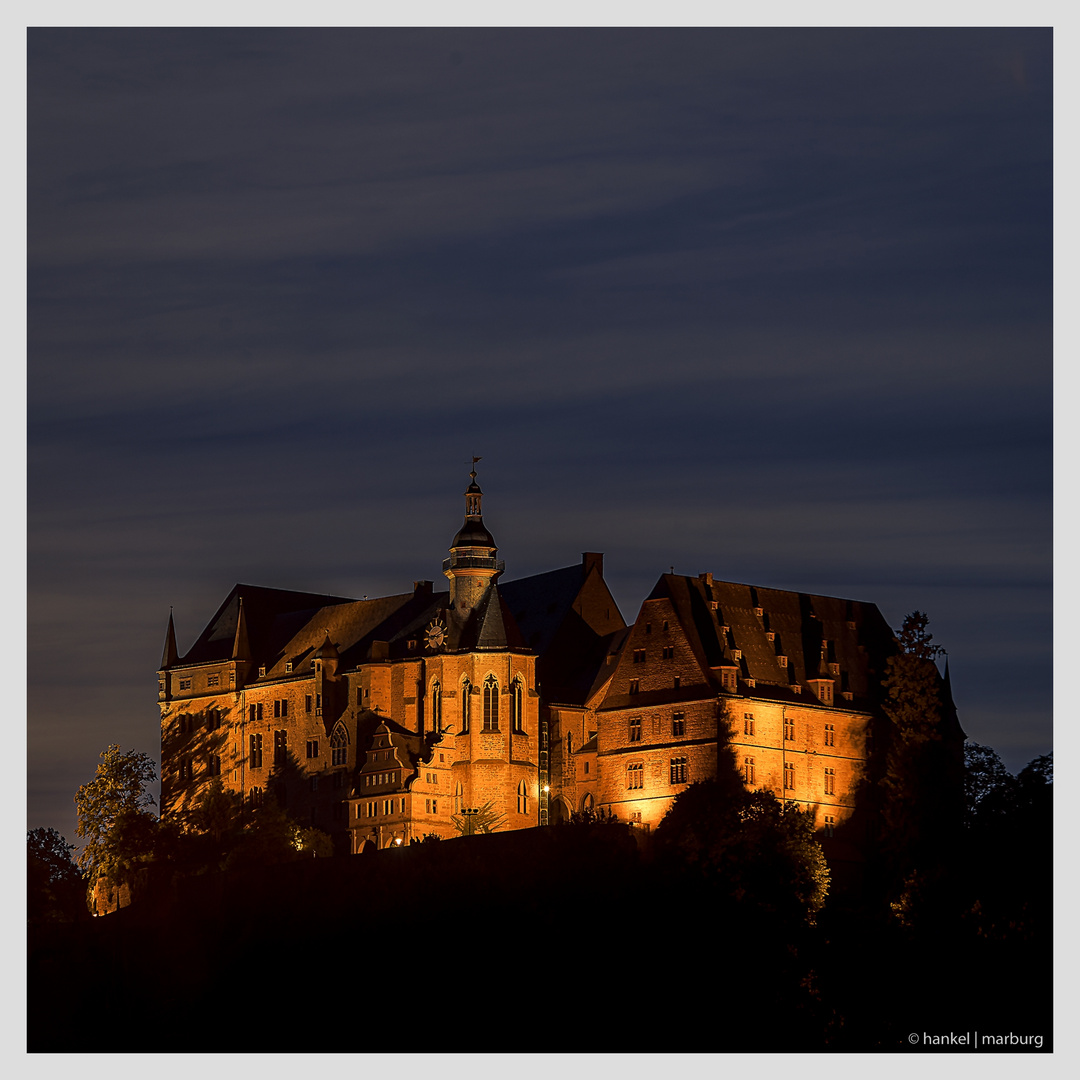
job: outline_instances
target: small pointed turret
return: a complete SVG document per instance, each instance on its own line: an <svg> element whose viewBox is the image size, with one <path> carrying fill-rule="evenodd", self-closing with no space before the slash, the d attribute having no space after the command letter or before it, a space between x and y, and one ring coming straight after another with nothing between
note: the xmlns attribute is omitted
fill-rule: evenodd
<svg viewBox="0 0 1080 1080"><path fill-rule="evenodd" d="M177 662L178 656L175 637L172 609L170 609L170 613L160 669L166 669L172 666Z"/></svg>
<svg viewBox="0 0 1080 1080"><path fill-rule="evenodd" d="M238 596L238 612L237 623L231 655L232 660L249 660L253 659L250 646L243 603L243 596Z"/></svg>

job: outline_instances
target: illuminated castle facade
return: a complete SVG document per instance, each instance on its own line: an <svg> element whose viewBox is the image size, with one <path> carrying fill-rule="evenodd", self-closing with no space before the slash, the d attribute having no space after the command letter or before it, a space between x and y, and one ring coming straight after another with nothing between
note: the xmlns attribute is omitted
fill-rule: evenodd
<svg viewBox="0 0 1080 1080"><path fill-rule="evenodd" d="M895 646L889 627L872 604L668 574L662 576L628 628L603 579L603 556L586 552L581 564L505 583L495 541L484 524L475 470L465 496L465 519L443 564L448 592L420 580L404 594L364 601L237 584L188 653L179 657L171 615L159 677L162 754L162 814L182 816L216 778L249 808L273 795L296 821L330 832L340 853L407 843L432 833L451 838L477 809L506 830L553 823L588 809L654 827L686 784L715 775L721 755L731 752L747 786L768 788L811 811L828 853L853 859L855 792L868 760L868 737L885 660Z"/></svg>

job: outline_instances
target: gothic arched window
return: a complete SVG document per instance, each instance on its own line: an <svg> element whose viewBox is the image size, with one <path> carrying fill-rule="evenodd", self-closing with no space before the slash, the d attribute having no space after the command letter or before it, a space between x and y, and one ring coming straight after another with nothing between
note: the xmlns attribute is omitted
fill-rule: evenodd
<svg viewBox="0 0 1080 1080"><path fill-rule="evenodd" d="M483 731L499 731L499 703L498 699L499 691L498 681L490 674L483 683Z"/></svg>
<svg viewBox="0 0 1080 1080"><path fill-rule="evenodd" d="M467 678L463 680L461 688L461 734L468 734L470 729L470 714L471 704L470 700L471 686L470 682Z"/></svg>
<svg viewBox="0 0 1080 1080"><path fill-rule="evenodd" d="M332 755L332 766L347 765L348 743L348 735L345 726L340 723L335 726L331 736L330 743Z"/></svg>
<svg viewBox="0 0 1080 1080"><path fill-rule="evenodd" d="M523 719L523 712L524 696L522 680L518 677L514 679L511 687L510 702L511 729L515 734L524 734Z"/></svg>
<svg viewBox="0 0 1080 1080"><path fill-rule="evenodd" d="M431 690L431 720L433 729L437 731L441 728L441 690L439 681L437 680L432 683Z"/></svg>
<svg viewBox="0 0 1080 1080"><path fill-rule="evenodd" d="M454 813L460 815L462 809L463 797L463 788L462 783L458 781L455 788L454 799Z"/></svg>
<svg viewBox="0 0 1080 1080"><path fill-rule="evenodd" d="M528 801L527 788L525 780L520 780L517 791L517 809L519 814L528 814Z"/></svg>

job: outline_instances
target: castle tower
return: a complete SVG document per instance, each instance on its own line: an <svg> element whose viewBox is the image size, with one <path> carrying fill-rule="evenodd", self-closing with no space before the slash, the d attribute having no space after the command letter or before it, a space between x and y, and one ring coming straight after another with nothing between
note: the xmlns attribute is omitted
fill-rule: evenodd
<svg viewBox="0 0 1080 1080"><path fill-rule="evenodd" d="M490 586L502 573L503 563L495 558L497 550L493 537L483 524L481 502L483 493L476 481L475 460L470 474L471 482L465 492L466 512L463 525L454 538L450 549L450 558L443 562L443 572L449 580L450 610L454 619L463 624L480 605Z"/></svg>

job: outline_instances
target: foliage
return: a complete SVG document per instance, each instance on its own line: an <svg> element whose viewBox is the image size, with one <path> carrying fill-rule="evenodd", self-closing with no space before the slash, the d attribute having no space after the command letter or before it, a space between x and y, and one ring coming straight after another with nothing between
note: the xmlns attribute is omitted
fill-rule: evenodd
<svg viewBox="0 0 1080 1080"><path fill-rule="evenodd" d="M419 839L414 837L411 841L411 845L415 845L438 842L442 840L442 837L436 833L430 832L425 834Z"/></svg>
<svg viewBox="0 0 1080 1080"><path fill-rule="evenodd" d="M300 857L329 857L333 855L333 841L329 834L315 827L299 828L294 829L293 845Z"/></svg>
<svg viewBox="0 0 1080 1080"><path fill-rule="evenodd" d="M505 824L506 818L495 810L493 801L488 801L474 814L464 814L452 816L451 821L457 832L461 835L487 834L495 832Z"/></svg>
<svg viewBox="0 0 1080 1080"><path fill-rule="evenodd" d="M993 804L995 793L1012 780L996 752L992 748L968 741L964 748L964 762L965 822L970 829L976 819L981 806Z"/></svg>
<svg viewBox="0 0 1080 1080"><path fill-rule="evenodd" d="M887 749L880 784L883 833L881 848L883 887L894 903L912 904L902 896L929 896L935 882L945 874L958 841L963 809L961 762L952 760L952 748L943 741L946 713L940 694L941 681L934 659L941 651L928 631L928 616L916 610L907 616L896 636L900 649L885 665L883 710L889 723L882 740Z"/></svg>
<svg viewBox="0 0 1080 1080"><path fill-rule="evenodd" d="M694 783L679 793L657 831L657 839L669 860L704 881L721 896L742 906L812 924L825 901L829 885L829 871L820 845L815 838L812 818L792 803L783 803L767 790L746 791L739 783L711 780Z"/></svg>
<svg viewBox="0 0 1080 1080"><path fill-rule="evenodd" d="M75 796L78 821L76 833L87 842L77 858L91 884L102 874L114 879L118 873L148 855L152 849L156 817L148 808L154 805L154 799L145 787L156 780L156 766L147 754L133 750L121 754L119 745L112 744L102 752L95 779L79 788Z"/></svg>
<svg viewBox="0 0 1080 1080"><path fill-rule="evenodd" d="M82 874L71 856L74 846L67 843L65 838L53 828L37 828L27 834L27 913L29 922L73 921L87 914L85 902L85 882Z"/></svg>

